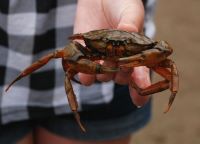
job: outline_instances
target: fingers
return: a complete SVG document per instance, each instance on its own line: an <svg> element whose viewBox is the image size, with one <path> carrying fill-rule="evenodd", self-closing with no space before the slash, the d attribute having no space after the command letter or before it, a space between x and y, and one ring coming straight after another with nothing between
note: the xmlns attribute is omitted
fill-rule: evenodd
<svg viewBox="0 0 200 144"><path fill-rule="evenodd" d="M151 85L150 77L148 68L144 66L140 66L142 67L135 67L133 72L131 69L124 69L117 73L109 74L103 74L91 75L87 74L79 73L80 82L84 85L91 85L96 80L103 82L108 82L106 81L114 80L116 83L124 85L129 83L131 77L131 79L133 79L138 86L139 87L143 89ZM135 105L140 107L147 103L148 99L149 101L149 96L140 96L135 89L130 86L129 85L129 90L132 100ZM100 63L105 66L116 66L116 64L109 62L103 62L101 61Z"/></svg>
<svg viewBox="0 0 200 144"><path fill-rule="evenodd" d="M115 76L114 81L119 84L124 85L128 84L131 77L131 76L133 69L131 68L127 68L125 69L120 69L122 70L118 72Z"/></svg>
<svg viewBox="0 0 200 144"><path fill-rule="evenodd" d="M150 77L149 73L149 69L147 67L143 66L139 67L134 68L134 71L131 76L132 78L138 86L138 87L143 88L145 88L151 85ZM135 89L130 86L129 87L130 94L134 104L138 106L142 106L147 103L148 99L149 101L149 96L140 96Z"/></svg>
<svg viewBox="0 0 200 144"><path fill-rule="evenodd" d="M82 84L87 86L93 84L95 81L96 80L103 82L107 82L114 79L116 74L116 73L99 74L93 75L89 74L79 73L79 77L80 81ZM115 63L111 61L107 61L99 60L101 61L97 61L103 66L110 67L110 68L118 66L115 64L117 63Z"/></svg>
<svg viewBox="0 0 200 144"><path fill-rule="evenodd" d="M115 75L115 73L110 73L108 74L97 74L96 77L97 80L103 82L107 82L114 79ZM111 67L116 67L117 66L116 63L115 63L111 61L105 61L101 60L98 62L104 66L110 67L113 68Z"/></svg>
<svg viewBox="0 0 200 144"><path fill-rule="evenodd" d="M94 29L111 28L119 29L128 31L137 32L141 30L143 26L144 16L144 8L141 0L118 0L114 3L113 4L113 0L103 0L99 1L85 0L82 0L78 1L77 11L75 21L74 31L75 33L89 31ZM96 79L100 81L105 82L112 80L119 84L128 84L129 79L132 71L130 68L129 70L121 71L116 74L99 74L97 75L79 74L80 82L85 85L91 85ZM106 66L115 66L115 64L111 62L103 62L102 64Z"/></svg>
<svg viewBox="0 0 200 144"><path fill-rule="evenodd" d="M124 30L137 32L141 30L143 26L144 16L144 9L143 4L141 0L118 0L114 3L113 4L113 0L102 0L102 6L104 10L104 14L108 23L110 24L110 27L119 29Z"/></svg>
<svg viewBox="0 0 200 144"><path fill-rule="evenodd" d="M87 32L89 31L98 29L109 28L108 24L103 13L101 2L101 0L78 0L76 12L74 26L74 33L80 33Z"/></svg>
<svg viewBox="0 0 200 144"><path fill-rule="evenodd" d="M123 30L133 32L138 32L142 31L143 27L144 17L144 8L141 0L118 0L118 3L114 5L108 3L113 1L109 0L103 0L105 8L105 15L108 21L112 27ZM134 68L134 72L131 74L132 70L126 71L120 71L115 77L115 82L117 83L126 84L128 83L130 78L134 78L133 79L140 88L144 88L150 85L151 83L150 84L149 70L145 67L137 67L139 68ZM142 106L148 101L149 97L147 96L139 96L135 89L129 86L130 94L134 104L138 106ZM116 6L116 8L108 8L105 6Z"/></svg>
<svg viewBox="0 0 200 144"><path fill-rule="evenodd" d="M95 81L96 80L103 82L107 82L111 80L114 80L116 84L117 83L123 85L128 84L131 76L132 70L133 69L127 68L125 69L123 69L116 73L111 73L101 74L91 75L87 74L79 73L79 79L82 84L87 86L93 84ZM103 66L110 67L110 68L115 67L117 67L117 63L111 61L107 61L99 60L101 61L97 61Z"/></svg>
<svg viewBox="0 0 200 144"><path fill-rule="evenodd" d="M95 75L82 73L78 73L79 79L81 83L82 84L86 86L90 86L89 85L93 84L96 78L95 79Z"/></svg>

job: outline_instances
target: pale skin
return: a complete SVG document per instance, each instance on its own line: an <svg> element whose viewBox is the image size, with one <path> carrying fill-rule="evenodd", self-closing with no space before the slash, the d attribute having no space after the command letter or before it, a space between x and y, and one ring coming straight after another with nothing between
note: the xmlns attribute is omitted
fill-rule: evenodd
<svg viewBox="0 0 200 144"><path fill-rule="evenodd" d="M144 13L144 8L141 0L118 0L113 2L113 0L79 0L78 2L75 23L74 33L79 33L86 32L91 30L107 28L111 28L124 30L132 32L137 32L141 31L143 27ZM96 79L100 81L105 82L112 80L119 84L128 84L129 79L133 79L140 88L145 88L150 85L149 70L145 67L138 67L131 69L125 69L115 74L106 74L90 75L79 73L80 82L84 85L92 85ZM64 138L54 134L42 128L38 127L32 132L31 132L21 140L17 143L22 144L31 144L35 143L40 144L53 144L57 143L62 144L123 144L128 144L130 141L130 135L128 135L119 139L104 141L81 141ZM136 91L136 90L129 86L130 94L134 104L138 106L142 106L148 101L149 97L147 96L139 96ZM115 66L116 64L112 62L104 61L98 61L102 64L106 66Z"/></svg>

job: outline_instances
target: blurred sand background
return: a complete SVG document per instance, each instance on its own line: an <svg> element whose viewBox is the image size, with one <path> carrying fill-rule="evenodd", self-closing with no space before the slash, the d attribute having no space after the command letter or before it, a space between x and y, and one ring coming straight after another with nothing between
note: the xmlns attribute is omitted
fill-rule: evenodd
<svg viewBox="0 0 200 144"><path fill-rule="evenodd" d="M153 104L153 113L151 122L143 129L141 130L132 137L132 144L196 144L200 144L200 0L158 0L157 5L155 18L157 30L156 39L166 40L173 46L174 52L171 57L176 63L179 70L180 80L180 89L170 112L166 114L163 114L163 111L168 101L170 93L169 91L164 92L154 95ZM155 75L153 79L158 79Z"/></svg>

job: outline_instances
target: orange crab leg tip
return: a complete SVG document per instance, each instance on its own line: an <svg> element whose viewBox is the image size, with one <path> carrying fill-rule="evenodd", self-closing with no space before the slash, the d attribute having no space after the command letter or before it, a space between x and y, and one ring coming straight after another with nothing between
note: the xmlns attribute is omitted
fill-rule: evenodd
<svg viewBox="0 0 200 144"><path fill-rule="evenodd" d="M165 113L167 113L170 109L172 105L176 95L176 93L172 93L170 97L169 102L167 108L164 112Z"/></svg>
<svg viewBox="0 0 200 144"><path fill-rule="evenodd" d="M5 90L6 93L14 83L22 78L22 76L20 75L10 83Z"/></svg>
<svg viewBox="0 0 200 144"><path fill-rule="evenodd" d="M162 113L167 114L165 113L169 112L171 106L168 105L168 106L164 112Z"/></svg>
<svg viewBox="0 0 200 144"><path fill-rule="evenodd" d="M10 85L6 87L5 92L7 92L11 86Z"/></svg>
<svg viewBox="0 0 200 144"><path fill-rule="evenodd" d="M84 126L80 123L79 122L79 126L82 132L85 133L87 132Z"/></svg>
<svg viewBox="0 0 200 144"><path fill-rule="evenodd" d="M13 84L15 82L13 82L7 86L5 90L5 92L7 92Z"/></svg>
<svg viewBox="0 0 200 144"><path fill-rule="evenodd" d="M7 92L10 88L16 81L17 80L14 81L6 87L5 92Z"/></svg>
<svg viewBox="0 0 200 144"><path fill-rule="evenodd" d="M83 127L81 127L81 131L84 133L86 133L87 132L85 128Z"/></svg>
<svg viewBox="0 0 200 144"><path fill-rule="evenodd" d="M79 114L76 112L74 112L75 118L80 128L83 133L86 133L86 130L82 123L81 123Z"/></svg>

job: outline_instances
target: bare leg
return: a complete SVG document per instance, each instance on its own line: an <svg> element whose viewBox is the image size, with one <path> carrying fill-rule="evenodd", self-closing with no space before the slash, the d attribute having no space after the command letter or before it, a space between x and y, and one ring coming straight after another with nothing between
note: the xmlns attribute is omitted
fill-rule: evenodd
<svg viewBox="0 0 200 144"><path fill-rule="evenodd" d="M18 144L33 144L34 143L33 134L31 131L29 134L28 134L23 138L16 143Z"/></svg>
<svg viewBox="0 0 200 144"><path fill-rule="evenodd" d="M113 140L95 141L80 141L78 140L65 138L54 134L55 133L52 133L43 128L37 128L37 130L35 134L36 136L36 143L39 144L56 144L54 143L63 144L129 144L130 142L131 137L130 135L126 136L123 137L118 139Z"/></svg>

